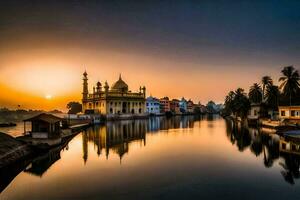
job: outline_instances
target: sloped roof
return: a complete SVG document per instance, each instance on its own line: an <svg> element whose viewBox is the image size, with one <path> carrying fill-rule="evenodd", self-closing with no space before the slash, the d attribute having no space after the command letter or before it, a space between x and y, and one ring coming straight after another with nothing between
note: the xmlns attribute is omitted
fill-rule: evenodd
<svg viewBox="0 0 300 200"><path fill-rule="evenodd" d="M63 120L61 119L63 118L60 118L56 116L50 114L44 113L42 113L38 115L24 120L25 122L28 121L34 121L39 120L50 123L55 123Z"/></svg>

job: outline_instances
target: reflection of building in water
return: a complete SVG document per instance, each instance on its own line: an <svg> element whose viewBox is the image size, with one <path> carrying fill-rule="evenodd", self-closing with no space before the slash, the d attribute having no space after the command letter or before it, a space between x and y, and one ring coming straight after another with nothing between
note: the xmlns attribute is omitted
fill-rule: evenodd
<svg viewBox="0 0 300 200"><path fill-rule="evenodd" d="M83 158L85 162L88 158L88 141L93 142L95 149L97 149L97 155L101 155L102 151L105 151L106 157L108 158L110 150L118 154L121 159L125 153L128 153L129 149L129 143L136 141L140 141L142 145L146 145L146 137L145 137L147 125L145 120L132 120L130 121L121 121L109 122L104 126L97 126L89 129L83 133Z"/></svg>
<svg viewBox="0 0 300 200"><path fill-rule="evenodd" d="M194 126L195 117L192 115L189 115L185 116L176 116L169 118L164 118L164 117L153 119L149 119L149 121L148 130L151 132L158 130L167 130L171 129L188 128L193 128Z"/></svg>
<svg viewBox="0 0 300 200"><path fill-rule="evenodd" d="M37 176L42 176L55 162L61 158L60 154L61 150L65 150L64 149L68 150L68 142L74 137L70 138L64 143L64 144L50 149L47 153L42 155L35 158L31 163L24 171Z"/></svg>
<svg viewBox="0 0 300 200"><path fill-rule="evenodd" d="M96 126L89 129L82 133L83 151L83 158L85 163L88 158L89 148L88 142L93 142L94 148L99 156L105 152L107 158L111 150L122 158L124 154L129 153L129 144L132 142L139 141L142 145L146 145L146 132L156 132L160 130L164 130L182 128L193 128L195 119L194 116L178 116L170 118L160 117L150 118L146 120L133 120L111 121L107 122L105 126Z"/></svg>
<svg viewBox="0 0 300 200"><path fill-rule="evenodd" d="M284 152L289 153L296 154L300 155L300 141L295 140L282 137L280 139L280 143L279 148L280 152Z"/></svg>
<svg viewBox="0 0 300 200"><path fill-rule="evenodd" d="M249 129L245 127L239 126L232 122L228 121L226 122L227 128L227 135L232 144L236 144L240 151L244 151L246 148L250 147L251 152L257 156L262 155L263 159L263 163L266 168L270 168L275 165L273 164L277 161L282 168L280 172L287 183L291 184L295 184L295 179L299 179L300 175L300 170L299 172L300 164L300 141L293 139L284 137L280 137L276 134L270 134L262 132L259 130L251 128Z"/></svg>

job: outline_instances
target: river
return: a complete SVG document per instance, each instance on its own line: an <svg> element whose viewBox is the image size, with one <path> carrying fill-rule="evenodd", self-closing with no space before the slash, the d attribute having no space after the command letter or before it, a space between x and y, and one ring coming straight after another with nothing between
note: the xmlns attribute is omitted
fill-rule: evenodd
<svg viewBox="0 0 300 200"><path fill-rule="evenodd" d="M9 200L28 199L150 199L300 199L299 169L300 159L298 155L299 145L294 143L293 151L284 150L279 146L283 142L288 142L276 135L252 128L243 128L218 116L179 116L168 119L164 117L151 118L147 120L109 122L105 125L92 127L76 135L69 143L35 159L21 164L13 169L1 173L2 184L0 199Z"/></svg>

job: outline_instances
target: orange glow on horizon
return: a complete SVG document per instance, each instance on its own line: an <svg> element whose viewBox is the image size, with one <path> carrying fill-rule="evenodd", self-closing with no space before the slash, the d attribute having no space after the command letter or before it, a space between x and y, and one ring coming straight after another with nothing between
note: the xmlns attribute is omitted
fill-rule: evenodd
<svg viewBox="0 0 300 200"><path fill-rule="evenodd" d="M22 105L23 108L42 109L57 109L66 110L66 104L70 101L80 101L82 89L82 72L87 69L89 81L89 90L92 91L92 88L98 80L103 83L107 80L110 86L117 80L120 72L129 86L129 90L137 91L140 86L146 86L147 95L152 95L159 98L166 96L170 98L179 98L183 97L191 99L195 102L205 103L210 100L218 102L222 102L228 91L240 87L248 88L259 76L255 75L249 76L249 72L244 72L234 73L230 70L220 71L213 66L193 60L171 60L163 57L163 55L155 57L148 55L129 52L120 52L113 49L100 50L94 49L81 49L75 48L66 50L57 48L46 48L44 49L18 50L2 53L0 52L0 86L3 95L0 96L0 107L7 107L14 108L18 105ZM52 95L51 100L44 95Z"/></svg>

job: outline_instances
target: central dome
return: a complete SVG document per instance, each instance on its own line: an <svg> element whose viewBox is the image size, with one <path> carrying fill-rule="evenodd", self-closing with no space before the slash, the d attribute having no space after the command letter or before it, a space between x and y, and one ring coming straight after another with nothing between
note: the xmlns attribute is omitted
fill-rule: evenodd
<svg viewBox="0 0 300 200"><path fill-rule="evenodd" d="M119 79L119 80L112 85L112 89L114 90L118 90L123 92L127 92L128 90L128 86L122 79L120 74Z"/></svg>

